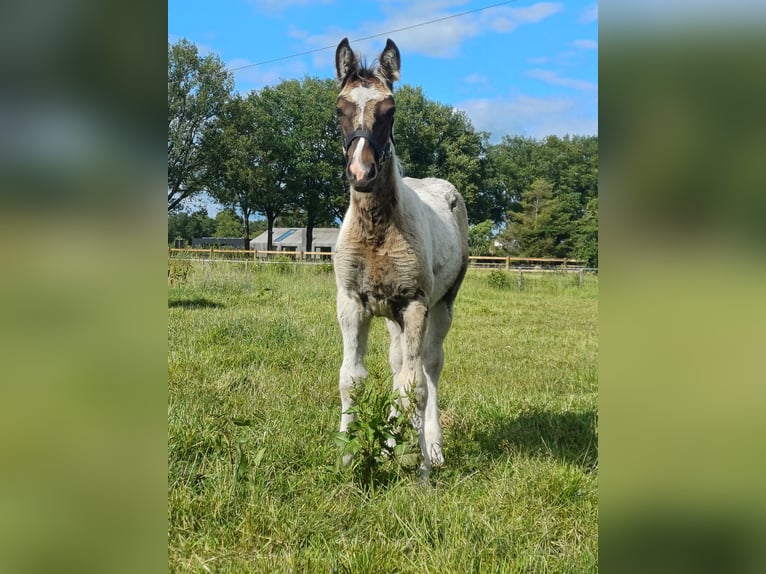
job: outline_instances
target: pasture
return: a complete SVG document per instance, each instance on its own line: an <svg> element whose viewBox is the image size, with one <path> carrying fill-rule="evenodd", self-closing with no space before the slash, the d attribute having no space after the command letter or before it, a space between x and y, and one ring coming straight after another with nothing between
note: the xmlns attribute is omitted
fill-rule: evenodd
<svg viewBox="0 0 766 574"><path fill-rule="evenodd" d="M446 466L432 471L429 485L419 484L416 469L401 469L381 483L363 484L347 469L337 468L338 449L334 440L340 417L338 374L343 349L335 315L335 282L329 265L255 264L194 262L189 273L168 287L168 559L171 572L457 572L597 572L598 462L597 431L597 278L587 274L580 286L577 274L525 274L521 291L512 272L507 283L485 271L470 270L455 303L455 321L445 343L445 366L439 389ZM371 384L389 390L388 335L382 318L372 325L367 363Z"/></svg>

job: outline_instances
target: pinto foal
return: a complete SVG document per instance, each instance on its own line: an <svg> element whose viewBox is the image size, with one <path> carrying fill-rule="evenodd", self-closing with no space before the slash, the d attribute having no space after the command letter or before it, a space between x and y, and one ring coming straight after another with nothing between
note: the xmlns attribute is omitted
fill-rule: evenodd
<svg viewBox="0 0 766 574"><path fill-rule="evenodd" d="M443 465L442 436L437 398L438 384L444 361L443 342L451 325L454 301L468 265L467 214L463 200L453 185L443 179L403 179L395 153L392 133L395 105L392 89L400 74L400 52L389 38L375 67L362 66L345 37L336 49L336 69L340 90L337 107L346 161L346 176L350 185L350 201L338 238L334 263L337 288L337 315L342 332L344 349L339 384L342 406L340 430L345 431L355 415L348 412L354 405L351 396L352 387L367 377L364 361L372 316L384 317L391 337L389 358L400 408L407 410L409 403L408 395L413 386L415 403L411 421L418 435L422 457L420 476L427 477L432 466Z"/></svg>

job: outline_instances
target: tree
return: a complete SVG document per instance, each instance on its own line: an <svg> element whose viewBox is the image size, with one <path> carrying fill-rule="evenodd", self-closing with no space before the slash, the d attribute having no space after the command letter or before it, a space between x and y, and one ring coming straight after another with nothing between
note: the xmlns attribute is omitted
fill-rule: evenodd
<svg viewBox="0 0 766 574"><path fill-rule="evenodd" d="M483 222L470 226L468 230L468 242L471 255L491 255L494 240L493 223L490 219Z"/></svg>
<svg viewBox="0 0 766 574"><path fill-rule="evenodd" d="M294 80L281 82L274 89L275 101L283 108L284 120L280 134L280 146L285 157L283 162L286 191L290 201L283 211L295 222L306 227L306 249L310 251L314 226L331 225L342 215L347 199L343 170L344 162L340 144L341 136L335 112L337 92L337 83L333 80L322 80L308 77L300 81Z"/></svg>
<svg viewBox="0 0 766 574"><path fill-rule="evenodd" d="M259 211L259 199L274 184L270 168L267 162L259 127L254 96L245 98L235 96L225 103L215 121L210 124L205 133L206 145L202 154L206 163L209 176L209 194L220 203L233 211L238 209L242 217L245 249L249 249L250 235L249 223L252 215Z"/></svg>
<svg viewBox="0 0 766 574"><path fill-rule="evenodd" d="M554 197L551 183L541 178L535 180L529 189L523 192L520 202L521 212L510 212L510 224L503 236L511 252L523 256L550 257L558 256L558 248L556 235L559 231L554 224L559 206Z"/></svg>
<svg viewBox="0 0 766 574"><path fill-rule="evenodd" d="M273 249L273 229L276 218L290 206L296 204L295 187L288 185L290 172L293 168L293 155L295 148L294 130L296 113L295 106L287 105L283 98L284 82L275 87L266 87L260 92L251 92L246 100L251 104L254 116L253 123L257 127L253 141L254 160L252 165L258 175L256 179L257 191L253 198L256 211L264 215L267 221L267 244L269 250Z"/></svg>
<svg viewBox="0 0 766 574"><path fill-rule="evenodd" d="M215 218L215 228L214 237L243 237L244 228L242 219L233 208L226 208L218 212Z"/></svg>
<svg viewBox="0 0 766 574"><path fill-rule="evenodd" d="M185 199L205 189L208 184L207 166L202 153L205 144L203 134L207 127L218 115L233 90L233 77L216 55L200 57L196 46L183 38L176 44L168 44L168 212L177 209Z"/></svg>
<svg viewBox="0 0 766 574"><path fill-rule="evenodd" d="M574 243L573 256L577 259L582 261L589 267L598 267L598 197L593 197L588 202L583 216L577 223L575 234Z"/></svg>
<svg viewBox="0 0 766 574"><path fill-rule="evenodd" d="M168 214L168 244L172 243L176 239L183 239L189 243L196 237L207 237L212 236L215 230L216 221L209 217L206 209L202 208L190 214L182 211L171 213Z"/></svg>
<svg viewBox="0 0 766 574"><path fill-rule="evenodd" d="M494 189L499 203L507 205L506 227L500 237L509 253L531 256L567 257L587 260L591 266L597 263L598 177L598 139L594 137L567 136L563 138L550 136L540 141L528 138L505 136L499 145L490 146L487 151L487 186Z"/></svg>
<svg viewBox="0 0 766 574"><path fill-rule="evenodd" d="M303 223L306 228L306 250L311 251L314 226L330 226L342 215L347 199L340 128L334 112L338 89L335 80L321 80L314 78L305 78L301 83L281 84L296 99L293 103L295 114L293 165L287 184L294 190L296 206L302 214ZM289 101L286 93L285 102Z"/></svg>
<svg viewBox="0 0 766 574"><path fill-rule="evenodd" d="M461 111L427 99L420 87L414 88L405 84L396 91L396 118L394 128L397 155L402 163L406 175L417 178L436 177L446 179L454 184L465 200L470 221L481 221L487 218L480 195L483 175L483 158L487 136L474 130L467 115Z"/></svg>

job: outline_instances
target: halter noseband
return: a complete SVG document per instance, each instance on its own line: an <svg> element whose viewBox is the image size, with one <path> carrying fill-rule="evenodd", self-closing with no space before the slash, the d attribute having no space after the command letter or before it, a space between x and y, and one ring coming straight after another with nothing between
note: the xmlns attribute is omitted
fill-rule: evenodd
<svg viewBox="0 0 766 574"><path fill-rule="evenodd" d="M343 144L344 153L347 153L352 142L356 139L361 138L365 138L373 148L376 164L380 164L388 159L391 155L391 143L394 143L393 130L393 125L389 138L389 143L386 144L385 149L382 149L380 145L374 139L371 131L363 129L358 129L354 131L345 138Z"/></svg>

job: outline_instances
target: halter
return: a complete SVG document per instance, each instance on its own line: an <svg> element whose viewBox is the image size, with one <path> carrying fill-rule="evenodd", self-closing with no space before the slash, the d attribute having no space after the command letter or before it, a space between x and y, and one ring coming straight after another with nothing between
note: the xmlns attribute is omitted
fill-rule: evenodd
<svg viewBox="0 0 766 574"><path fill-rule="evenodd" d="M358 129L354 131L345 138L343 144L344 153L347 153L352 142L356 139L361 138L365 138L373 148L376 164L382 165L391 155L391 143L395 144L393 134L393 126L392 124L389 140L384 149L375 141L371 131L363 129Z"/></svg>

